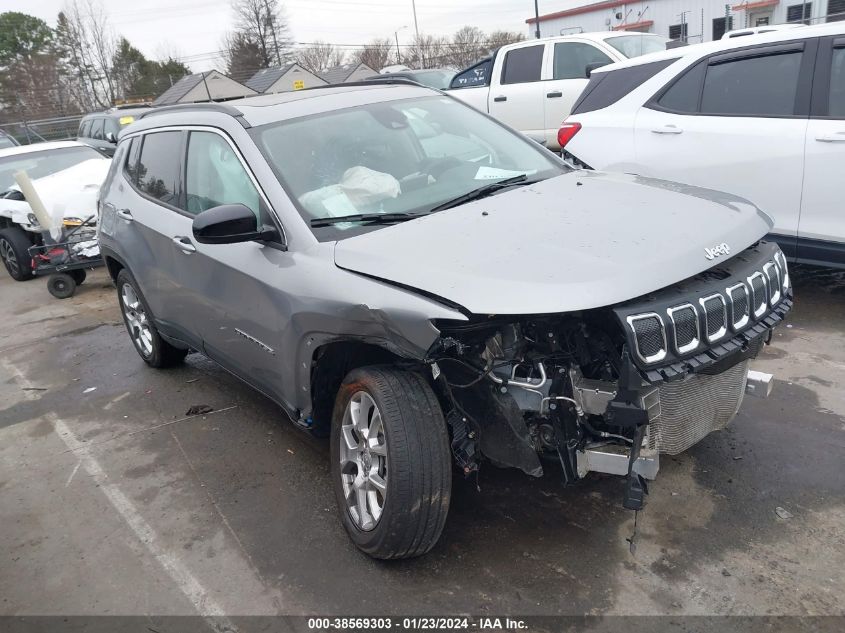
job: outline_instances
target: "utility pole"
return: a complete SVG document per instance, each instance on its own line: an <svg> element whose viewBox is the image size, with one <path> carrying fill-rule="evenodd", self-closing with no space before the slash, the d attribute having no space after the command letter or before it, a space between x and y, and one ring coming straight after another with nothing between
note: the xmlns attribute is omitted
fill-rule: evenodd
<svg viewBox="0 0 845 633"><path fill-rule="evenodd" d="M538 0L534 0L535 14L535 35L536 39L540 39L541 35L540 30L539 11L538 4Z"/></svg>
<svg viewBox="0 0 845 633"><path fill-rule="evenodd" d="M417 15L415 5L415 0L412 0L412 5L414 21L415 33L417 41L419 42L419 31L418 26Z"/></svg>
<svg viewBox="0 0 845 633"><path fill-rule="evenodd" d="M396 45L397 55L397 64L402 64L401 58L401 54L398 37L398 33L408 27L407 25L398 28L394 33Z"/></svg>
<svg viewBox="0 0 845 633"><path fill-rule="evenodd" d="M270 27L272 32L275 51L276 55L276 59L278 66L282 65L277 37L274 20L275 16L272 15L269 4L269 0L265 0L265 7L267 11L267 23Z"/></svg>

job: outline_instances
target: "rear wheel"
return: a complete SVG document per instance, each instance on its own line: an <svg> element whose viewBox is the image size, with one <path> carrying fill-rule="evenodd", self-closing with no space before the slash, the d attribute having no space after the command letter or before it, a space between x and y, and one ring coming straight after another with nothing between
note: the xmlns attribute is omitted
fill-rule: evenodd
<svg viewBox="0 0 845 633"><path fill-rule="evenodd" d="M10 276L17 281L25 281L33 278L32 261L28 251L31 243L25 231L17 226L13 226L0 230L0 257Z"/></svg>
<svg viewBox="0 0 845 633"><path fill-rule="evenodd" d="M362 368L350 372L339 390L333 415L331 438L332 477L343 524L351 539L359 549L374 557L384 559L408 558L424 554L434 546L442 531L448 513L451 490L451 471L447 427L435 394L421 375L408 371L385 368Z"/></svg>
<svg viewBox="0 0 845 633"><path fill-rule="evenodd" d="M181 363L187 354L189 350L177 348L161 338L154 324L152 315L146 302L140 292L134 279L126 269L122 269L118 274L116 282L121 310L126 327L134 346L141 357L148 365L158 368L168 367Z"/></svg>

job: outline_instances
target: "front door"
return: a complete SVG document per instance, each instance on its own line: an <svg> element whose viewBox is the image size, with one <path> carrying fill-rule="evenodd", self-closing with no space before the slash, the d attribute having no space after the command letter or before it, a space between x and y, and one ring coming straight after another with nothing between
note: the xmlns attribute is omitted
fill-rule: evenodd
<svg viewBox="0 0 845 633"><path fill-rule="evenodd" d="M545 44L529 44L509 50L504 57L500 78L491 85L489 97L489 111L492 116L539 142L545 143L544 118L544 98L545 82L541 81L545 48Z"/></svg>
<svg viewBox="0 0 845 633"><path fill-rule="evenodd" d="M205 354L268 395L283 400L280 390L283 381L278 371L280 367L282 316L288 312L276 302L283 301L273 289L291 259L288 253L254 242L214 245L197 243L192 234L193 217L211 208L225 204L243 204L253 210L261 224L272 224L267 207L239 154L222 132L194 130L189 133L184 183L185 190L184 203L186 213L173 237L181 292L178 302L182 321L200 333Z"/></svg>

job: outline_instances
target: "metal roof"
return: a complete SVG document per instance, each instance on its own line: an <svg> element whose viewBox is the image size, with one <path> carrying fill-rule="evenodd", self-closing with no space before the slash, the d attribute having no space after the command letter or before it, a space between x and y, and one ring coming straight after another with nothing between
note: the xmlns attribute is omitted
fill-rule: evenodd
<svg viewBox="0 0 845 633"><path fill-rule="evenodd" d="M337 84L345 82L359 67L363 66L368 69L369 67L362 63L351 63L329 68L317 74L321 78L330 84ZM375 74L377 72L370 68L371 71Z"/></svg>
<svg viewBox="0 0 845 633"><path fill-rule="evenodd" d="M183 77L156 99L152 104L156 106L175 104L202 81L204 77L204 73L198 73Z"/></svg>
<svg viewBox="0 0 845 633"><path fill-rule="evenodd" d="M259 93L263 93L269 88L292 68L298 64L290 63L279 67L274 67L258 70L244 85Z"/></svg>

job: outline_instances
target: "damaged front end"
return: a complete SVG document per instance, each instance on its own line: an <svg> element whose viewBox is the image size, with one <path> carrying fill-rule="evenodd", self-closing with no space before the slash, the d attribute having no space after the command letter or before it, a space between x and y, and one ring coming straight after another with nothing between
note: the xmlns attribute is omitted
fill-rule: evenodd
<svg viewBox="0 0 845 633"><path fill-rule="evenodd" d="M768 396L772 377L747 370L749 365L791 306L791 287L785 259L775 244L758 243L719 266L669 288L618 305L572 313L516 316L474 316L467 321L437 321L441 335L427 356L451 428L453 457L467 476L479 469L483 457L498 466L516 467L533 476L543 475L543 464L552 461L560 466L564 483L571 485L592 471L628 476L623 506L634 510L642 508L647 479L654 479L659 469L659 453L677 454L689 448L712 431L724 428L737 413L746 392Z"/></svg>

